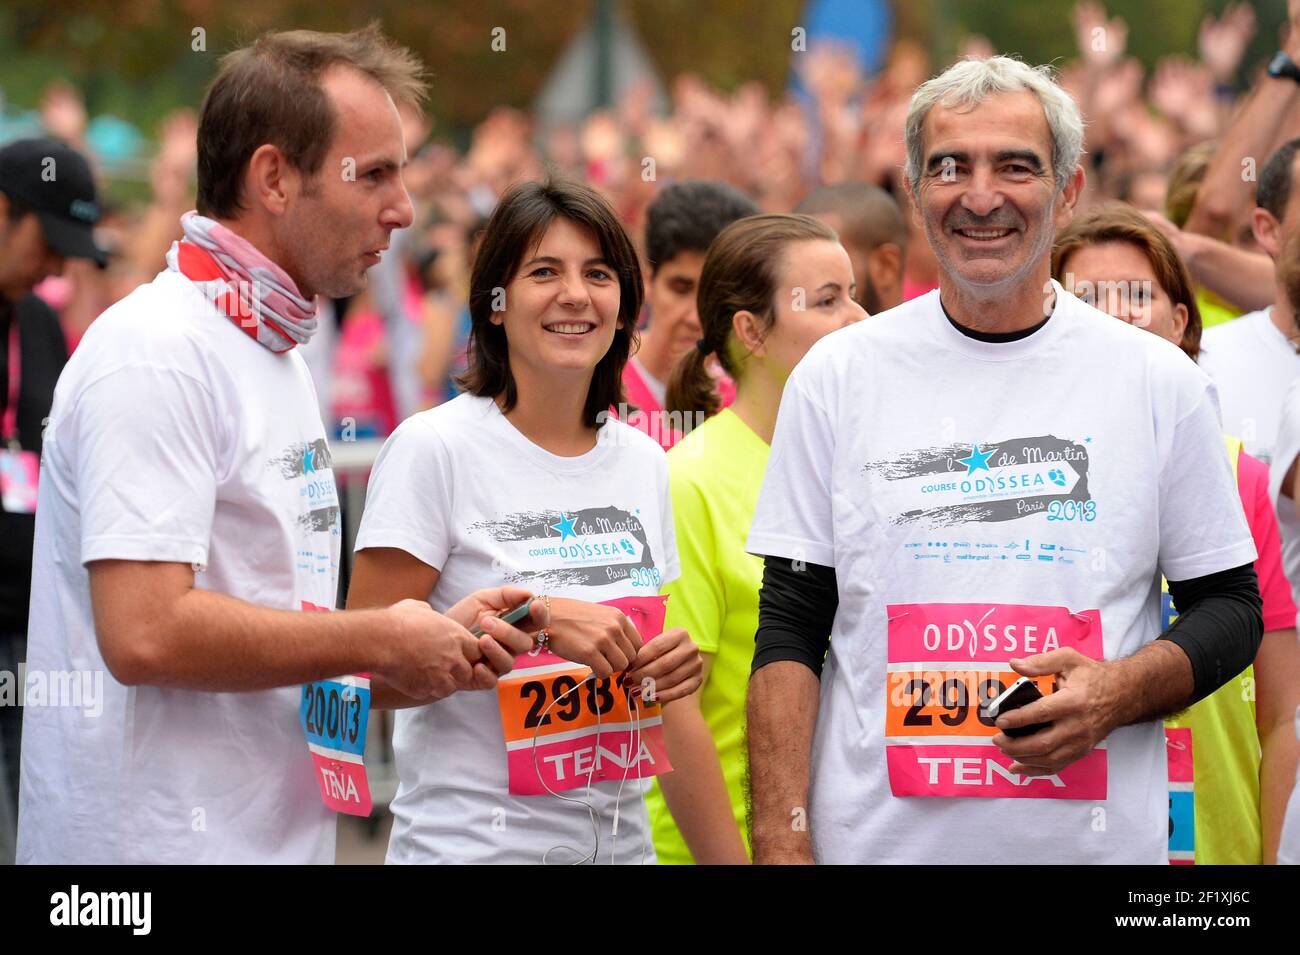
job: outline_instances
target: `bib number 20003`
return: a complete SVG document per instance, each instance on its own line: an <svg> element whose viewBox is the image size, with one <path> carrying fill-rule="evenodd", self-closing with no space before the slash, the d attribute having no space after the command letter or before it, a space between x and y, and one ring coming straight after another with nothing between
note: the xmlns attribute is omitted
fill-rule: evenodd
<svg viewBox="0 0 1300 955"><path fill-rule="evenodd" d="M307 732L331 738L341 737L344 742L356 743L360 737L361 701L356 693L340 692L337 684L309 684L304 685L304 701L306 705Z"/></svg>

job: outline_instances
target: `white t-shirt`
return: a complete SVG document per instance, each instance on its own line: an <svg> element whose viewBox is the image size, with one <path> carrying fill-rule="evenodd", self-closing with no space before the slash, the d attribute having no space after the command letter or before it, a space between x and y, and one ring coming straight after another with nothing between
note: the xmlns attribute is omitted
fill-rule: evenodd
<svg viewBox="0 0 1300 955"><path fill-rule="evenodd" d="M322 420L325 425L327 438L337 433L341 423L332 420L334 388L333 364L339 337L334 301L324 296L316 298L318 328L310 340L295 349L302 357L308 368L316 394Z"/></svg>
<svg viewBox="0 0 1300 955"><path fill-rule="evenodd" d="M579 457L555 456L529 441L502 414L493 400L466 394L405 420L387 441L373 468L356 548L391 547L404 550L441 573L428 601L440 612L475 590L511 583L540 593L595 602L654 594L679 575L664 453L655 441L614 418L604 423L595 448ZM566 844L578 852L552 851L550 862L572 862L594 847L592 822L586 806L550 795L518 796L509 794L506 745L497 691L468 691L431 704L397 711L394 744L400 783L392 808L395 819L388 854L388 862L539 863L550 848ZM613 847L619 863L639 862L649 835L643 798L649 783L629 778L618 801L619 782L594 783L589 796L601 826L599 862L607 862ZM611 839L615 802L619 802L618 842ZM573 553L608 554L612 546L618 556L572 557ZM627 527L627 533L600 533L600 527ZM582 799L585 788L564 793Z"/></svg>
<svg viewBox="0 0 1300 955"><path fill-rule="evenodd" d="M42 456L28 649L28 699L23 728L19 860L30 863L333 863L336 817L323 806L298 714L300 687L226 694L119 684L107 670L96 641L86 563L103 559L184 562L196 565L195 586L270 608L334 607L341 537L335 485L316 398L306 366L296 351L274 355L213 307L198 287L180 274L166 270L108 310L91 326L58 381ZM86 674L103 683L95 707L31 705L33 673Z"/></svg>
<svg viewBox="0 0 1300 955"><path fill-rule="evenodd" d="M1246 452L1268 464L1271 458L1279 421L1278 414L1287 387L1300 373L1300 355L1271 321L1271 307L1207 329L1203 334L1198 364L1215 382L1221 405L1225 433L1240 438Z"/></svg>
<svg viewBox="0 0 1300 955"><path fill-rule="evenodd" d="M1300 523L1290 489L1283 486L1287 473L1300 454L1300 378L1288 388L1281 405L1280 420L1270 473L1270 496L1279 522L1283 570L1291 586L1293 598L1300 599ZM1297 769L1297 785L1290 796L1279 848L1278 859L1280 863L1300 865L1300 768ZM1300 708L1297 708L1295 724L1296 733L1300 737ZM1296 624L1300 630L1300 616Z"/></svg>
<svg viewBox="0 0 1300 955"><path fill-rule="evenodd" d="M1054 779L1019 777L989 740L996 731L979 720L976 700L995 696L996 680L1011 681L1009 659L1066 646L1105 660L1129 655L1160 634L1160 570L1179 581L1250 563L1256 557L1223 445L1212 383L1175 346L1088 307L1054 283L1058 303L1047 325L1021 341L993 344L963 336L942 314L937 291L828 336L812 348L786 384L765 481L746 549L835 567L839 594L813 747L809 824L818 861L836 863L1161 863L1167 859L1167 781L1163 726L1155 721L1116 729L1101 748Z"/></svg>

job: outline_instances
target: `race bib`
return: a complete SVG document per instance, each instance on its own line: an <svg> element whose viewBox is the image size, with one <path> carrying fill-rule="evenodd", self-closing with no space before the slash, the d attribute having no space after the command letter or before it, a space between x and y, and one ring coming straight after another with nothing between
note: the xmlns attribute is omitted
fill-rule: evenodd
<svg viewBox="0 0 1300 955"><path fill-rule="evenodd" d="M368 673L361 673L304 684L300 710L300 720L308 745L324 804L335 811L358 816L368 816L373 806L363 759L370 709L370 682ZM302 601L303 610L330 612L326 608Z"/></svg>
<svg viewBox="0 0 1300 955"><path fill-rule="evenodd" d="M512 671L497 683L506 746L510 793L514 795L539 795L562 792L593 783L652 777L670 770L662 732L661 707L656 703L633 699L619 684L620 673L601 680L589 680L591 669L546 652L520 654ZM644 641L663 632L667 596L621 598L602 602L618 608L631 619Z"/></svg>
<svg viewBox="0 0 1300 955"><path fill-rule="evenodd" d="M5 512L13 514L34 514L36 510L39 470L39 456L33 451L15 450L11 448L0 448L0 504Z"/></svg>
<svg viewBox="0 0 1300 955"><path fill-rule="evenodd" d="M1194 769L1191 728L1165 728L1169 780L1169 835L1168 840L1169 858L1170 864L1195 864L1195 828Z"/></svg>
<svg viewBox="0 0 1300 955"><path fill-rule="evenodd" d="M1062 607L975 603L967 604L888 604L888 657L886 699L886 756L892 794L898 796L1106 799L1107 769L1105 743L1059 773L1042 777L1023 776L1010 770L1013 761L990 742L999 730L980 710L1019 678L1008 661L1069 646L1094 660L1104 659L1099 611L1072 612ZM1034 678L1044 696L1055 691L1055 676Z"/></svg>

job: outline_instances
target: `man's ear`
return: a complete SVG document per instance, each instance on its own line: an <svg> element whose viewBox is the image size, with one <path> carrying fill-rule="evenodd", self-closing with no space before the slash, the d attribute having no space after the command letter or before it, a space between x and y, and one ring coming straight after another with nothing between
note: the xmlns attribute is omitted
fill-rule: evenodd
<svg viewBox="0 0 1300 955"><path fill-rule="evenodd" d="M901 288L903 267L903 252L899 246L891 242L886 242L875 247L867 258L867 266L872 283L877 290L886 289Z"/></svg>
<svg viewBox="0 0 1300 955"><path fill-rule="evenodd" d="M1266 254L1275 260L1279 257L1283 244L1281 232L1281 225L1271 212L1257 206L1252 212L1251 227L1256 240Z"/></svg>
<svg viewBox="0 0 1300 955"><path fill-rule="evenodd" d="M911 220L916 229L924 231L924 222L921 216L919 205L919 197L914 189L912 181L904 174L902 180L904 187L903 192Z"/></svg>
<svg viewBox="0 0 1300 955"><path fill-rule="evenodd" d="M1079 163L1066 181L1059 197L1055 219L1055 224L1058 231L1069 225L1072 219L1086 182L1086 178L1083 166Z"/></svg>
<svg viewBox="0 0 1300 955"><path fill-rule="evenodd" d="M751 312L747 310L741 310L734 314L732 324L734 333L745 352L752 355L761 356L765 354L765 332L759 319Z"/></svg>
<svg viewBox="0 0 1300 955"><path fill-rule="evenodd" d="M299 172L290 165L284 153L278 147L271 144L263 144L256 149L250 158L244 180L244 193L246 201L259 204L276 216L284 213L292 197L298 193L300 184Z"/></svg>

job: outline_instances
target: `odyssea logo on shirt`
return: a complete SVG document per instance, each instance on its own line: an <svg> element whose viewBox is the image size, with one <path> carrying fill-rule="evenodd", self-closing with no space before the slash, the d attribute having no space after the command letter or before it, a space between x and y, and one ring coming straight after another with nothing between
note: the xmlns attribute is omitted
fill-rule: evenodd
<svg viewBox="0 0 1300 955"><path fill-rule="evenodd" d="M338 573L338 548L342 535L339 503L328 445L323 437L290 443L267 462L268 467L278 472L285 481L292 482L296 493L297 548L295 558L297 571L324 580Z"/></svg>
<svg viewBox="0 0 1300 955"><path fill-rule="evenodd" d="M330 454L324 437L308 442L296 442L289 445L270 461L284 479L298 482L298 492L304 506L299 517L299 523L305 530L328 532L337 527L339 520L339 507Z"/></svg>
<svg viewBox="0 0 1300 955"><path fill-rule="evenodd" d="M1089 437L1079 444L1047 434L989 443L963 444L917 449L887 460L870 462L862 468L863 475L884 480L879 490L893 515L892 523L926 522L934 526L948 526L974 522L1002 522L1042 513L1053 519L1094 521L1097 505L1088 491Z"/></svg>
<svg viewBox="0 0 1300 955"><path fill-rule="evenodd" d="M577 585L597 586L628 579L632 586L658 590L660 571L656 568L642 521L633 513L611 506L570 511L516 512L494 520L475 523L468 530L484 533L503 547L502 561L506 578L514 583L535 582L550 586Z"/></svg>

